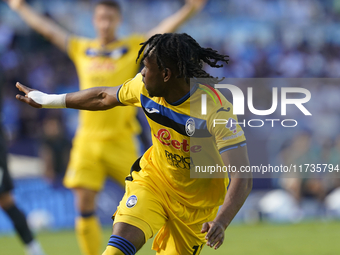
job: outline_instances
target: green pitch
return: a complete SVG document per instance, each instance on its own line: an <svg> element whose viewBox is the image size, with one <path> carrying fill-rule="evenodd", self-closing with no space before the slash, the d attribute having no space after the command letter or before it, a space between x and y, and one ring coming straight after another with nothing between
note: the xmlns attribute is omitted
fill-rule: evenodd
<svg viewBox="0 0 340 255"><path fill-rule="evenodd" d="M203 248L201 255L223 255L227 254L236 255L273 255L271 254L280 255L301 255L308 254L329 255L340 254L339 236L340 222L311 222L292 225L271 225L267 224L249 225L232 225L226 232L226 238L224 244L219 250L215 251L208 247ZM45 232L38 234L38 238L48 255L80 255L73 231L62 231L60 232ZM15 236L6 236L2 235L0 238L0 255L23 255L24 253L21 245ZM151 249L152 241L149 241L137 255L156 254ZM104 229L104 238L108 239L111 233L111 229ZM107 240L103 244L103 251L106 244Z"/></svg>

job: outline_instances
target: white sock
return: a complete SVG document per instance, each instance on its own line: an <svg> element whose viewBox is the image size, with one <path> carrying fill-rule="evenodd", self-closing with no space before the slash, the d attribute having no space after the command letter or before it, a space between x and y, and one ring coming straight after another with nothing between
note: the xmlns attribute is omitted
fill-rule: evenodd
<svg viewBox="0 0 340 255"><path fill-rule="evenodd" d="M33 240L33 241L26 245L26 254L29 255L45 255L45 254L40 245L37 241Z"/></svg>

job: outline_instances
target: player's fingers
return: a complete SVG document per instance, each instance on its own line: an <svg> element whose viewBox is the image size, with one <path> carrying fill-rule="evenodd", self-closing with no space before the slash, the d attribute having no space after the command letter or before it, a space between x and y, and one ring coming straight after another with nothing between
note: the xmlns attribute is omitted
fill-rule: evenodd
<svg viewBox="0 0 340 255"><path fill-rule="evenodd" d="M28 96L23 97L25 98L27 103L31 106L36 108L40 108L43 106L37 103L33 100L32 99L27 97Z"/></svg>
<svg viewBox="0 0 340 255"><path fill-rule="evenodd" d="M30 98L20 95L16 95L16 99L22 102L26 103L35 108L42 108L42 105L39 104L34 101Z"/></svg>
<svg viewBox="0 0 340 255"><path fill-rule="evenodd" d="M219 237L221 234L221 232L219 228L217 227L215 227L214 230L211 235L208 239L208 243L210 244L210 247L213 247L216 242L219 241Z"/></svg>
<svg viewBox="0 0 340 255"><path fill-rule="evenodd" d="M216 225L215 224L211 224L208 232L207 233L206 237L205 238L207 241L208 239L207 245L211 246L210 245L211 237L214 233L216 229Z"/></svg>
<svg viewBox="0 0 340 255"><path fill-rule="evenodd" d="M224 235L224 233L222 233L217 230L215 233L219 233L217 235L213 235L211 239L213 240L210 241L211 245L210 247L214 247L217 243L221 241Z"/></svg>
<svg viewBox="0 0 340 255"><path fill-rule="evenodd" d="M18 82L17 81L16 86L18 89L26 94L28 94L31 90L32 92L32 89L25 86Z"/></svg>
<svg viewBox="0 0 340 255"><path fill-rule="evenodd" d="M224 240L224 235L222 239L222 240L217 243L214 249L216 250L223 244Z"/></svg>
<svg viewBox="0 0 340 255"><path fill-rule="evenodd" d="M208 231L209 229L209 225L206 221L205 223L203 223L201 231L201 233L204 233Z"/></svg>
<svg viewBox="0 0 340 255"><path fill-rule="evenodd" d="M16 95L16 99L17 99L22 102L29 104L29 98L18 94Z"/></svg>

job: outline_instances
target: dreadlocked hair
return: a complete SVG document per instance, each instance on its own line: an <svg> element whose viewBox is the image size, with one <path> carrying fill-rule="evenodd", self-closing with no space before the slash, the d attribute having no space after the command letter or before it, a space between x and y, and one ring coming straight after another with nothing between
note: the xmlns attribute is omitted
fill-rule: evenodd
<svg viewBox="0 0 340 255"><path fill-rule="evenodd" d="M220 80L203 70L203 63L205 63L212 67L219 68L224 66L216 63L220 61L228 64L229 56L219 54L217 51L210 48L204 48L199 45L196 40L186 33L166 33L164 34L157 34L151 37L145 42L141 43L142 47L139 51L137 59L138 60L148 45L148 47L142 58L142 61L150 55L156 56L158 67L162 69L168 68L170 66L177 66L178 72L177 78L207 78L210 84L218 83Z"/></svg>

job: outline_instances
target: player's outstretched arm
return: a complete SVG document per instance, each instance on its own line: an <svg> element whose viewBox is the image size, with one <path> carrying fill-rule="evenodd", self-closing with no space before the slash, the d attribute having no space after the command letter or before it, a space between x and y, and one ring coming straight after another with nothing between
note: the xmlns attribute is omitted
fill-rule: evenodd
<svg viewBox="0 0 340 255"><path fill-rule="evenodd" d="M116 95L119 87L101 87L93 88L72 93L55 95L48 94L35 90L34 90L19 83L17 83L16 86L19 90L25 93L25 96L17 94L15 98L35 108L71 108L75 109L95 111L102 110L107 110L112 108L116 106L124 106L117 99Z"/></svg>
<svg viewBox="0 0 340 255"><path fill-rule="evenodd" d="M207 1L208 0L186 0L186 2L184 6L179 10L175 13L162 21L158 26L150 30L146 35L148 38L156 34L171 33L176 31L184 22L197 13L204 7Z"/></svg>
<svg viewBox="0 0 340 255"><path fill-rule="evenodd" d="M39 33L49 40L63 51L66 51L67 40L69 33L60 26L50 19L40 14L33 9L23 0L3 0L8 3L9 7L20 15L23 20L32 28Z"/></svg>
<svg viewBox="0 0 340 255"><path fill-rule="evenodd" d="M216 250L221 246L224 240L224 232L231 222L244 203L250 192L252 188L252 173L241 173L242 177L239 173L230 173L231 182L226 196L224 202L219 211L215 219L211 222L207 222L203 224L201 232L203 233L207 232L206 238L207 240L207 245L211 247L215 247ZM242 166L249 166L249 163L247 151L247 147L246 146L227 151L221 154L225 166L231 165L236 166L238 170Z"/></svg>

